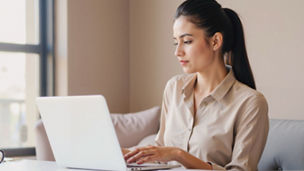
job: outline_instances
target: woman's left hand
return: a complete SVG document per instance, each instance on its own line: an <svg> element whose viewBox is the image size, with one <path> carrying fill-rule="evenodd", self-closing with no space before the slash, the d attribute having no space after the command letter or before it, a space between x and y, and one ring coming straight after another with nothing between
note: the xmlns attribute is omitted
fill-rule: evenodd
<svg viewBox="0 0 304 171"><path fill-rule="evenodd" d="M166 162L174 160L177 156L179 149L174 147L153 146L152 146L149 146L145 147L141 147L134 150L124 155L124 157L127 162L127 163L131 163L135 162L138 164L142 164L148 162Z"/></svg>

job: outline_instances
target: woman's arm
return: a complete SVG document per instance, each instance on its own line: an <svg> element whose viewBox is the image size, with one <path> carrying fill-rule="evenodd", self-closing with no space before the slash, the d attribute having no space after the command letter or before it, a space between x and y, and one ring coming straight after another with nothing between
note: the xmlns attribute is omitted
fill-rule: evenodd
<svg viewBox="0 0 304 171"><path fill-rule="evenodd" d="M126 161L129 163L135 162L139 164L145 163L148 162L161 162L176 161L180 163L184 166L189 169L212 169L212 167L210 164L203 161L188 153L181 149L174 147L149 146L148 147L144 147L135 149L135 150L128 153L124 156Z"/></svg>
<svg viewBox="0 0 304 171"><path fill-rule="evenodd" d="M189 169L202 169L211 170L213 169L211 164L208 163L203 161L196 157L184 151L185 150L178 149L177 156L176 154L177 158L176 161L177 161L183 165L185 167Z"/></svg>
<svg viewBox="0 0 304 171"><path fill-rule="evenodd" d="M226 169L241 170L257 170L257 166L263 151L267 138L269 127L268 111L268 107L266 99L260 94L253 97L248 100L245 105L245 110L239 117L236 123L235 127L235 131L236 135L234 139L234 146L231 161L225 167Z"/></svg>

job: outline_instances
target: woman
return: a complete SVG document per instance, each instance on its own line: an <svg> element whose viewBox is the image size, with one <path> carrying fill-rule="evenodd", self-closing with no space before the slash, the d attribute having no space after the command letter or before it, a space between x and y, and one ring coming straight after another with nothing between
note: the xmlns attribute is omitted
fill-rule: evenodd
<svg viewBox="0 0 304 171"><path fill-rule="evenodd" d="M164 91L160 130L156 138L156 146L142 147L125 154L125 158L128 163L134 162L141 163L158 161L162 162L177 161L187 168L196 169L213 169L256 170L257 166L265 145L268 133L268 108L267 103L263 95L255 90L255 84L247 56L242 25L238 15L230 9L224 8L214 0L187 0L180 5L177 10L173 27L173 31L176 48L175 53L183 69L186 74L176 76L169 80Z"/></svg>

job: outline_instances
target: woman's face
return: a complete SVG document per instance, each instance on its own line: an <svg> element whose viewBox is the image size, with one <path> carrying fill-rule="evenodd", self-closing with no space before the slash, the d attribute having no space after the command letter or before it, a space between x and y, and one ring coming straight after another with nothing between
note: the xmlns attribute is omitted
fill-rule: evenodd
<svg viewBox="0 0 304 171"><path fill-rule="evenodd" d="M175 53L184 71L184 72L188 73L203 72L209 68L214 62L215 57L214 52L211 45L209 45L210 39L205 36L205 31L202 29L195 26L194 24L187 20L187 17L181 16L175 20L173 27L173 35L176 47Z"/></svg>

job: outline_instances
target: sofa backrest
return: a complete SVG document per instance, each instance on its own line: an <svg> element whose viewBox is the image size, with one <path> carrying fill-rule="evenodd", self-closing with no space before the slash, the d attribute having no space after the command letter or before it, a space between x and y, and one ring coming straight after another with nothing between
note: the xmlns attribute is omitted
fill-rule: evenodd
<svg viewBox="0 0 304 171"><path fill-rule="evenodd" d="M303 170L304 168L304 120L283 120L272 119L270 122L270 127L267 142L265 148L258 166L258 170Z"/></svg>

